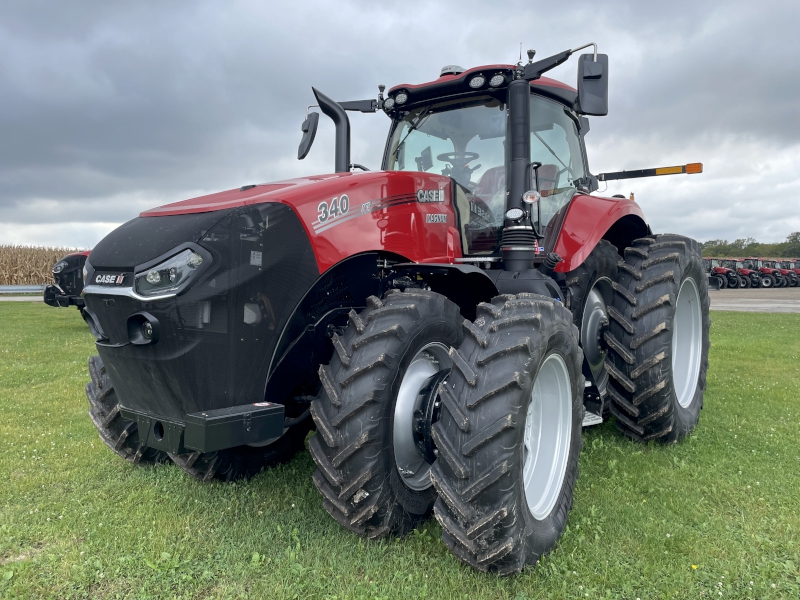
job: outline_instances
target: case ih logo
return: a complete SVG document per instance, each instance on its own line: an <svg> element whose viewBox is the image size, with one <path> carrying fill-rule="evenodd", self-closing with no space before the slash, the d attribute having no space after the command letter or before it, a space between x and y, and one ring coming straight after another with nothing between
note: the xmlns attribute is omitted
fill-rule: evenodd
<svg viewBox="0 0 800 600"><path fill-rule="evenodd" d="M124 282L125 274L98 274L95 278L95 283L103 285L120 285Z"/></svg>
<svg viewBox="0 0 800 600"><path fill-rule="evenodd" d="M444 194L443 190L419 190L417 193L417 200L419 203L423 203L444 202Z"/></svg>

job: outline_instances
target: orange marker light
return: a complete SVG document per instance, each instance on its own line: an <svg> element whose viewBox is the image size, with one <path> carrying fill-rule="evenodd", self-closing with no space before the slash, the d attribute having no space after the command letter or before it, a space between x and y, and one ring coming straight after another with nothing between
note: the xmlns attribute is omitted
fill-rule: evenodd
<svg viewBox="0 0 800 600"><path fill-rule="evenodd" d="M691 163L686 165L686 174L697 174L703 172L703 163Z"/></svg>

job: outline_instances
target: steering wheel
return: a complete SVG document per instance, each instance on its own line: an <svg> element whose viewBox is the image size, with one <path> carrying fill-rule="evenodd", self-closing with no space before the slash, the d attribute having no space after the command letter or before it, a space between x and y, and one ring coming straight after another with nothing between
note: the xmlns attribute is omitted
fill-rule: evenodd
<svg viewBox="0 0 800 600"><path fill-rule="evenodd" d="M455 166L457 161L462 162L464 166L465 164L479 158L479 154L474 152L450 152L439 154L436 158L438 160L451 163Z"/></svg>

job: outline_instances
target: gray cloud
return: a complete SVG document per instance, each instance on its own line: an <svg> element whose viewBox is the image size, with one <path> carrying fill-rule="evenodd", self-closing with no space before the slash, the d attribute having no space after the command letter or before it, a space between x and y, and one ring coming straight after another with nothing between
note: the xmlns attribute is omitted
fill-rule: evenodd
<svg viewBox="0 0 800 600"><path fill-rule="evenodd" d="M47 241L59 230L78 237L72 245L92 245L112 226L151 206L253 182L332 170L332 126L323 121L316 145L304 163L295 160L300 126L314 86L339 99L374 97L377 85L436 79L441 65L454 62L467 66L516 60L519 40L543 56L593 40L611 59L611 114L594 120L588 139L591 166L596 172L703 160L707 168L704 176L638 181L633 186L655 229L681 231L699 238L752 236L775 241L800 228L796 188L800 123L794 113L800 86L797 75L800 41L793 30L800 14L797 2L672 2L664 5L618 0L537 5L527 2L508 2L490 9L478 0L380 5L370 2L161 2L113 3L86 0L67 3L5 2L0 13L0 241ZM353 158L372 168L379 167L388 120L382 115L353 115ZM576 65L573 60L553 72L555 78L574 84ZM608 191L628 193L630 182Z"/></svg>

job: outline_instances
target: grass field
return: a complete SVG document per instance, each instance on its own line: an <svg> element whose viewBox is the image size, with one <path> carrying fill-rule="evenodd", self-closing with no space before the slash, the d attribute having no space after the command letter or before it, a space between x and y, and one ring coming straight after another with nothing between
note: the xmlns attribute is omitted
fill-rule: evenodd
<svg viewBox="0 0 800 600"><path fill-rule="evenodd" d="M314 466L306 451L287 464L241 484L199 484L172 465L138 469L117 458L100 441L88 417L83 387L88 378L85 360L94 352L91 338L77 312L30 303L0 303L0 597L43 598L621 598L799 598L800 589L800 315L713 313L711 363L705 409L695 434L678 446L638 445L624 439L610 423L586 431L574 506L560 546L537 567L505 580L470 570L453 557L440 540L440 527L433 520L406 538L369 543L344 530L326 514L311 479Z"/></svg>

